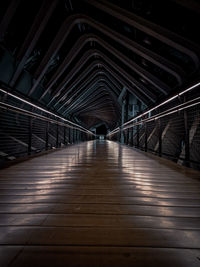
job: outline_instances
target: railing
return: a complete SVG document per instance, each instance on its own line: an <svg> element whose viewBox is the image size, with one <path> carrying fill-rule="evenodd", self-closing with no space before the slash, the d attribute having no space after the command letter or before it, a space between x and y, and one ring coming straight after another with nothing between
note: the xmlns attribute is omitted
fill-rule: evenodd
<svg viewBox="0 0 200 267"><path fill-rule="evenodd" d="M120 141L122 133L124 135L125 143L128 145L133 146L145 151L151 152L160 156L165 157L183 165L197 169L200 169L200 89L199 91L200 83L186 89L147 111L137 115L136 117L128 121L108 134L107 137L111 140Z"/></svg>
<svg viewBox="0 0 200 267"><path fill-rule="evenodd" d="M72 143L84 141L92 139L94 135L93 133L81 126L47 110L28 101L3 89L0 89L0 165L3 165L6 161L10 161L20 157L22 157L40 152L65 146Z"/></svg>

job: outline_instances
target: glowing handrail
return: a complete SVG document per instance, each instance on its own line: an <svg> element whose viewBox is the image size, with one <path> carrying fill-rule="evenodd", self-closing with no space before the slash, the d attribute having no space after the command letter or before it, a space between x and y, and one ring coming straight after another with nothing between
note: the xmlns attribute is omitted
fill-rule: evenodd
<svg viewBox="0 0 200 267"><path fill-rule="evenodd" d="M8 95L23 102L24 103L36 108L46 113L62 120L75 126L76 127L83 129L81 130L88 133L92 135L96 135L95 134L81 126L66 119L51 112L32 103L31 102L24 99L9 92L1 88L0 87L0 92L4 92L3 93ZM2 101L1 103L3 103ZM14 107L13 105L12 107Z"/></svg>
<svg viewBox="0 0 200 267"><path fill-rule="evenodd" d="M200 85L200 82L198 82L198 83L186 89L172 97L166 100L159 104L147 111L128 121L122 125L120 126L123 127L123 129L126 129L132 127L132 126L124 128L124 126L127 126L125 125L129 124L134 121L142 117L156 109L175 99L184 94L187 93L187 92L192 90ZM118 132L119 132L120 128L121 127L117 127L117 128L113 130L109 133L106 135L108 136L112 135Z"/></svg>

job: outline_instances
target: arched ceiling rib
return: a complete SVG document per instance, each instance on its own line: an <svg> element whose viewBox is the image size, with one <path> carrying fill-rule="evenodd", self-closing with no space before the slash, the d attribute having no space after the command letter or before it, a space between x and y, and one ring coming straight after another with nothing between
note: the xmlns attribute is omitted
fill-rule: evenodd
<svg viewBox="0 0 200 267"><path fill-rule="evenodd" d="M139 101L148 106L159 101L198 77L199 73L199 60L200 54L199 43L195 42L196 38L189 38L180 31L172 31L167 27L155 22L153 18L145 14L139 16L136 9L128 10L132 0L121 2L110 0L71 0L70 5L68 1L46 0L40 2L29 0L30 7L22 0L10 0L7 4L7 9L0 23L0 35L4 48L11 52L17 61L8 84L16 91L23 80L23 72L29 72L33 80L30 86L24 90L29 98L37 99L42 104L58 113L75 120L82 121L85 126L90 127L104 123L111 128L118 124L121 112L121 104L117 101L124 87ZM25 12L30 12L30 16L26 15L27 23L18 38L15 32L19 17L19 25L22 25L24 14L22 10L24 5L29 8ZM156 0L135 0L135 5L144 6L148 3L152 3L152 8L156 8ZM173 0L176 8L180 6L180 12L184 7L186 12L189 7ZM196 16L195 10L190 8L189 14ZM163 3L167 13L167 4ZM166 22L170 24L170 16Z"/></svg>
<svg viewBox="0 0 200 267"><path fill-rule="evenodd" d="M165 94L167 94L170 90L169 86L164 83L156 77L154 76L146 70L140 67L140 66L118 51L113 47L98 37L93 35L88 35L81 37L76 46L79 48L68 55L55 73L50 80L44 93L43 92L43 96L48 92L64 72L67 68L70 63L71 58L69 57L76 57L79 53L81 49L85 44L85 42L95 41L97 43L102 47L110 54L117 58L126 65L134 72L149 82L154 86L160 90ZM75 69L72 73L72 76L77 67L81 67L85 62L80 60L78 60L80 61L76 64ZM182 82L181 76L177 76L177 74L170 70L169 70L174 76L175 74L178 81L180 85ZM91 58L91 54L88 54L87 57L84 57L85 61L87 61L90 56ZM64 80L68 80L69 78L68 77ZM138 83L137 80L136 83Z"/></svg>

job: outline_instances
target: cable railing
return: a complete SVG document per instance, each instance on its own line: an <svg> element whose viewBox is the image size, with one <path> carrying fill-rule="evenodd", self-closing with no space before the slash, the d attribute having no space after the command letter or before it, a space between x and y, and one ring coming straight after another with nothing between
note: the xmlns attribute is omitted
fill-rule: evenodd
<svg viewBox="0 0 200 267"><path fill-rule="evenodd" d="M0 165L2 165L6 162L22 157L40 152L62 147L72 143L90 140L94 137L94 134L90 131L79 125L30 102L12 93L0 88Z"/></svg>
<svg viewBox="0 0 200 267"><path fill-rule="evenodd" d="M133 146L145 151L151 152L160 156L165 157L185 166L192 167L196 169L200 169L200 89L199 91L200 83L198 83L186 89L148 110L147 110L126 122L124 124L110 132L107 136L110 140L120 141L122 134L127 145Z"/></svg>

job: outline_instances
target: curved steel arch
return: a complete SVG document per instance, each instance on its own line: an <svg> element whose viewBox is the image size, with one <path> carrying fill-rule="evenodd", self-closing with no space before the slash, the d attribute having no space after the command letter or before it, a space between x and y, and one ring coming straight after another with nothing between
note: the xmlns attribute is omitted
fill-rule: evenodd
<svg viewBox="0 0 200 267"><path fill-rule="evenodd" d="M136 28L141 31L145 32L147 35L151 35L151 36L172 47L174 47L178 50L181 51L190 57L195 64L196 66L196 70L199 66L199 55L200 47L195 44L187 39L182 37L179 35L149 21L135 14L125 10L111 3L106 2L105 0L101 0L97 2L96 0L82 0L96 7L118 19ZM194 52L190 49L188 49L192 47L192 48L195 52ZM187 47L184 46L186 45Z"/></svg>
<svg viewBox="0 0 200 267"><path fill-rule="evenodd" d="M84 84L82 84L77 88L75 93L76 93L77 96L77 93L84 89L85 87L88 87L88 83L90 85L95 78L95 81L100 81L101 77L101 73L102 74L106 75L102 72L97 71L93 71L91 75L85 80ZM59 107L57 111L60 111L67 103L68 102L72 100L74 96L74 95L72 96L68 99L67 99L65 103ZM78 99L81 99L82 95L79 95L75 98L77 99L72 101L74 102L67 108L69 108L74 105L75 105L75 101L78 101ZM117 103L117 99L113 92L110 91L111 95L112 93L112 98L115 99L116 99L116 103ZM88 88L90 89L86 88L86 90L90 90L92 88L90 87ZM85 91L82 93L85 94ZM100 79L99 77L100 75Z"/></svg>
<svg viewBox="0 0 200 267"><path fill-rule="evenodd" d="M63 100L67 95L68 94L77 86L79 86L77 85L83 81L81 80L85 81L84 80L87 76L97 65L97 68L100 64L99 61L95 64L91 63L85 70L81 75L82 76L78 78L80 79L76 79L66 90L65 94L62 96L60 98L57 102L57 103ZM112 77L109 76L109 78L112 82L113 83L115 84L115 88L118 89L120 90L118 91L121 91L117 84L113 81ZM101 69L99 70L97 69L95 73L97 72L101 72L102 71ZM54 105L54 106L55 107L57 104ZM117 93L116 91L115 93ZM76 94L76 91L75 92Z"/></svg>
<svg viewBox="0 0 200 267"><path fill-rule="evenodd" d="M76 90L81 90L88 85L88 83L93 81L94 77L94 73L92 73L88 78L83 85L82 85ZM97 76L99 76L99 74L98 70L95 74L96 80L97 82L101 79ZM148 103L142 98L144 97L138 96L137 96L140 100L146 104ZM58 111L62 109L67 104L66 102L60 107L59 107ZM67 108L69 109L70 108L74 105L75 105L75 101L73 101L71 105ZM80 100L80 94L77 98L77 102L79 98ZM127 85L127 89L131 91L128 87ZM69 102L69 99L68 100Z"/></svg>
<svg viewBox="0 0 200 267"><path fill-rule="evenodd" d="M105 34L124 46L129 49L156 65L165 70L173 75L175 75L181 79L181 77L178 73L181 71L180 67L177 66L166 59L143 47L137 43L112 30L105 26L86 16L82 15L74 15L68 18L67 18L57 35L52 44L45 55L37 70L35 74L36 80L35 84L34 84L29 93L29 96L33 92L46 72L48 68L48 64L51 58L53 58L57 53L73 28L77 23L84 23L88 24L93 27ZM76 48L74 46L70 52L75 52Z"/></svg>
<svg viewBox="0 0 200 267"><path fill-rule="evenodd" d="M93 34L85 35L83 35L77 42L73 48L72 48L73 52L69 52L62 64L61 64L48 83L45 91L42 96L43 97L52 87L64 72L67 68L71 62L78 54L83 47L88 42L94 41L100 45L111 54L113 55L135 72L154 86L159 90L166 95L170 90L169 86L168 86L163 82L159 79L146 70L141 67L137 64L132 61L112 46L97 36ZM181 79L177 80L179 84L179 85L183 84ZM69 54L72 54L73 59L72 57L70 61L69 60ZM80 64L79 62L76 66ZM74 52L75 49L75 53Z"/></svg>
<svg viewBox="0 0 200 267"><path fill-rule="evenodd" d="M106 93L110 94L110 97L117 103L117 107L119 107L119 104L116 97L114 100L113 95L113 94L109 92L112 92L112 84L110 84L110 83L107 79L103 78L101 78L97 81L100 83L101 81L102 87L103 87L107 89L108 86L111 89ZM90 100L90 96L87 96L83 99L87 101L84 102L86 106L91 102L89 102ZM80 107L80 103L82 102L83 104L83 101L78 99L77 102L78 103L74 105L77 106L77 104L79 109ZM71 112L74 112L74 109L70 109ZM91 86L91 90L95 90L92 88ZM93 101L95 99L92 99L92 103Z"/></svg>
<svg viewBox="0 0 200 267"><path fill-rule="evenodd" d="M73 111L74 107L75 107L80 104L83 100L87 99L88 95L89 92L90 94L90 91L94 92L93 86L98 85L101 81L105 81L105 80L104 76L100 75L96 75L97 77L94 76L94 77L87 82L88 86L85 89L82 95L77 97L72 103L72 104L67 107L64 112L63 114L64 116L67 112L70 113ZM119 103L117 101L117 97L115 97L113 93L111 88L108 86L106 87L107 91L107 92L110 96L109 98L113 103L115 107L116 111L119 111L120 107ZM106 105L107 104L103 102L101 98L100 100L102 101L99 104L100 106L102 102L104 104L102 105ZM65 104L64 104L61 109L64 108Z"/></svg>
<svg viewBox="0 0 200 267"><path fill-rule="evenodd" d="M142 97L141 96L139 92L130 88L130 85L127 84L124 79L122 79L119 75L123 74L126 80L127 79L132 85L134 82L134 80L132 80L132 77L116 64L101 52L97 50L93 50L93 52L94 54L99 56L105 60L107 64L106 69L107 67L108 72L112 73L112 74L115 78L117 80L122 84L129 88L129 91L135 94L142 102L147 103L149 102L147 101ZM116 74L115 75L108 66L110 65L115 67L115 69L119 72ZM67 92L66 92L61 96L58 101L59 101L66 96ZM152 99L153 94L149 92L149 96L151 96L151 101L155 102L155 99ZM99 64L102 64L100 61ZM80 78L76 80L78 81ZM67 91L70 89L68 87L68 89ZM81 75L84 75L84 71L83 74ZM76 84L76 82L73 83ZM91 66L92 68L92 63ZM104 66L105 68L105 63Z"/></svg>
<svg viewBox="0 0 200 267"><path fill-rule="evenodd" d="M83 106L81 110L81 111L79 110L81 109L77 109L74 111L73 112L74 115L78 113L79 113L80 111L82 113L89 110L94 111L99 111L100 106L101 107L105 107L105 111L107 111L111 109L115 112L115 117L117 117L117 113L119 113L119 110L116 110L116 109L113 104L113 101L109 98L105 96L107 95L104 95L104 101L98 102L100 98L101 100L102 98L102 96L97 97L94 101L90 102L90 106L86 105Z"/></svg>
<svg viewBox="0 0 200 267"><path fill-rule="evenodd" d="M112 73L112 76L113 76L118 80L124 84L130 92L134 93L137 97L139 99L146 104L150 101L144 98L146 96L142 96L138 91L134 91L133 89L130 89L129 85L123 80L120 79L118 74L113 73L112 72L107 65L104 64L104 67L107 69L108 73ZM85 80L84 84L82 84L75 90L79 90L80 91L87 82L88 80L92 79L94 74L96 75L100 73L99 72L97 69L96 71L91 73L89 77ZM65 97L67 93L66 93L57 101L59 102L63 100L64 100ZM67 100L68 102L70 98L68 98ZM78 93L76 92L75 92L76 94ZM59 107L58 111L60 109ZM72 95L71 97L73 97Z"/></svg>

